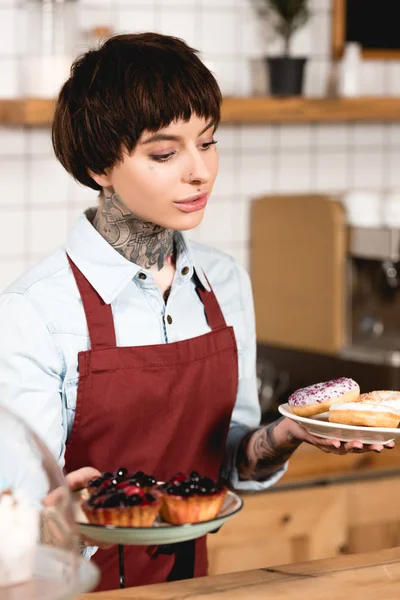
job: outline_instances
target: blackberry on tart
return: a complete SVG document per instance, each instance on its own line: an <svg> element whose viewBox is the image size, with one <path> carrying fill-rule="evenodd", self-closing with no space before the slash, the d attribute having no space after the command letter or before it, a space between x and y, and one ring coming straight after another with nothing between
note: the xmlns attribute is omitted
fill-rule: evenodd
<svg viewBox="0 0 400 600"><path fill-rule="evenodd" d="M156 480L154 476L145 474L143 471L138 471L133 474L129 474L127 468L121 467L114 472L105 472L89 481L88 486L88 491L90 496L100 491L104 491L109 488L116 487L123 489L125 487L132 485L139 487L146 492L150 492L156 484Z"/></svg>

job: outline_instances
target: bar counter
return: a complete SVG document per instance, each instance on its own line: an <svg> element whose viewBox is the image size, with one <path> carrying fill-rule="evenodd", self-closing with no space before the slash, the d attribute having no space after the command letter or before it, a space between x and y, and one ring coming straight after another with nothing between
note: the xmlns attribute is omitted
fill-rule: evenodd
<svg viewBox="0 0 400 600"><path fill-rule="evenodd" d="M176 582L81 595L77 600L197 600L201 599L250 600L256 599L293 600L379 600L398 600L400 596L400 548L392 548L372 553L351 555L240 572Z"/></svg>

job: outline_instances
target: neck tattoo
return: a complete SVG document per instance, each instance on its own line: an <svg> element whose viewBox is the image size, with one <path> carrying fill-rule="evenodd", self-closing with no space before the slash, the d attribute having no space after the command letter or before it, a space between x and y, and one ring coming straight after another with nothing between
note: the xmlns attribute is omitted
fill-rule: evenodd
<svg viewBox="0 0 400 600"><path fill-rule="evenodd" d="M93 225L112 247L127 259L148 270L155 266L160 271L163 267L167 259L174 251L173 239L174 231L161 226L141 220L125 207L117 193L111 188L106 188L100 200L100 205L94 219Z"/></svg>

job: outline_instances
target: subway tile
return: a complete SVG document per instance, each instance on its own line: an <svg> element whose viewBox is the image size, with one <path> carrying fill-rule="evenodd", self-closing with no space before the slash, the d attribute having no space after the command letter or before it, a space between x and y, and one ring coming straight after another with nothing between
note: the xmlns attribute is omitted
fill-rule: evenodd
<svg viewBox="0 0 400 600"><path fill-rule="evenodd" d="M388 73L388 87L387 91L388 95L393 96L400 96L400 61L394 61L387 65Z"/></svg>
<svg viewBox="0 0 400 600"><path fill-rule="evenodd" d="M0 162L4 157L17 156L22 156L26 149L26 134L24 128L20 127L16 127L0 126Z"/></svg>
<svg viewBox="0 0 400 600"><path fill-rule="evenodd" d="M130 10L122 8L116 13L115 23L116 31L124 33L155 31L157 20L156 21L157 13L150 8L139 8Z"/></svg>
<svg viewBox="0 0 400 600"><path fill-rule="evenodd" d="M225 248L224 251L231 256L243 267L248 271L249 271L250 256L250 252L249 248L247 244L233 243L229 245L231 246Z"/></svg>
<svg viewBox="0 0 400 600"><path fill-rule="evenodd" d="M104 2L112 2L115 7L116 3L118 7L121 6L125 8L128 6L135 9L140 8L155 9L159 7L159 3L160 1L164 4L172 3L170 2L173 0L117 0L117 2L114 0L101 0ZM92 0L90 1L96 2L96 0ZM187 1L190 2L190 0Z"/></svg>
<svg viewBox="0 0 400 600"><path fill-rule="evenodd" d="M196 48L200 44L199 31L197 26L198 16L195 11L185 10L176 10L172 11L169 7L162 4L159 15L158 28L162 34L171 35L182 39L191 46Z"/></svg>
<svg viewBox="0 0 400 600"><path fill-rule="evenodd" d="M382 148L384 141L384 127L380 124L373 124L355 123L350 130L350 140L356 149L361 148Z"/></svg>
<svg viewBox="0 0 400 600"><path fill-rule="evenodd" d="M395 146L400 146L400 123L391 123L389 124L388 133L388 141L390 145Z"/></svg>
<svg viewBox="0 0 400 600"><path fill-rule="evenodd" d="M236 47L239 28L239 19L237 11L220 10L211 12L203 10L199 17L199 26L202 33L202 37L200 41L200 50L206 54L229 55L234 55L236 52Z"/></svg>
<svg viewBox="0 0 400 600"><path fill-rule="evenodd" d="M0 6L0 51L1 55L15 55L18 51L18 34L17 36L18 28L18 12L16 8L10 7L9 8Z"/></svg>
<svg viewBox="0 0 400 600"><path fill-rule="evenodd" d="M215 138L218 142L217 147L220 154L222 152L227 153L236 153L240 152L241 145L240 136L240 125L233 126L221 124L218 128L215 134Z"/></svg>
<svg viewBox="0 0 400 600"><path fill-rule="evenodd" d="M287 153L281 152L280 156L277 183L278 190L283 193L300 193L312 191L312 183L311 160L310 154L306 152Z"/></svg>
<svg viewBox="0 0 400 600"><path fill-rule="evenodd" d="M26 268L24 260L19 258L15 259L0 258L0 293L4 290L20 276L24 272Z"/></svg>
<svg viewBox="0 0 400 600"><path fill-rule="evenodd" d="M104 8L111 7L111 5L115 3L115 0L80 0L81 4L82 3L83 7L87 6L91 6L96 8L99 9ZM133 3L137 0L127 0L131 3ZM118 0L119 4L122 0ZM149 0L150 3L151 0Z"/></svg>
<svg viewBox="0 0 400 600"><path fill-rule="evenodd" d="M348 156L346 152L318 152L315 158L315 167L312 172L311 179L311 188L316 191L324 193L335 192L340 192L346 190L348 183Z"/></svg>
<svg viewBox="0 0 400 600"><path fill-rule="evenodd" d="M234 89L234 95L238 96L247 97L252 95L253 89L253 79L252 66L251 61L247 58L238 58L236 62L236 83Z"/></svg>
<svg viewBox="0 0 400 600"><path fill-rule="evenodd" d="M66 205L68 198L68 181L70 176L61 165L55 158L33 158L31 162L30 169L31 176L29 180L28 195L31 205Z"/></svg>
<svg viewBox="0 0 400 600"><path fill-rule="evenodd" d="M310 53L312 56L325 57L330 60L331 54L331 21L332 23L330 12L316 12L311 18L310 22L310 28L311 48Z"/></svg>
<svg viewBox="0 0 400 600"><path fill-rule="evenodd" d="M49 156L54 157L54 152L52 144L51 133L50 128L39 128L33 127L27 131L27 152L33 155L45 155Z"/></svg>
<svg viewBox="0 0 400 600"><path fill-rule="evenodd" d="M259 57L266 53L266 46L268 34L268 29L265 22L260 19L252 3L248 3L243 9L240 15L240 24L238 50L242 55L252 57Z"/></svg>
<svg viewBox="0 0 400 600"><path fill-rule="evenodd" d="M385 91L385 65L384 61L367 60L369 61L362 61L360 70L361 76L361 91L360 95L373 96L377 96L384 95Z"/></svg>
<svg viewBox="0 0 400 600"><path fill-rule="evenodd" d="M349 128L347 124L335 123L333 124L319 124L315 125L315 142L321 152L326 148L347 148L349 141Z"/></svg>
<svg viewBox="0 0 400 600"><path fill-rule="evenodd" d="M0 80L0 98L14 98L19 96L19 62L17 58L13 57L9 57L7 58L0 58L0 71L1 75Z"/></svg>
<svg viewBox="0 0 400 600"><path fill-rule="evenodd" d="M292 148L302 148L306 149L310 147L311 135L311 125L282 125L280 131L279 135L280 145L281 149Z"/></svg>
<svg viewBox="0 0 400 600"><path fill-rule="evenodd" d="M214 184L213 195L228 196L233 195L236 190L236 177L238 176L236 164L236 157L220 151L219 158L219 168L218 175Z"/></svg>
<svg viewBox="0 0 400 600"><path fill-rule="evenodd" d="M241 142L240 149L246 152L255 151L253 152L264 151L273 151L273 126L269 125L241 125Z"/></svg>
<svg viewBox="0 0 400 600"><path fill-rule="evenodd" d="M400 148L395 148L390 151L388 158L388 170L387 181L385 181L385 187L391 189L400 189L400 167L399 169L400 161Z"/></svg>
<svg viewBox="0 0 400 600"><path fill-rule="evenodd" d="M213 194L204 214L203 220L199 227L200 231L200 237L201 243L215 245L217 242L222 243L230 242L232 239L231 216L231 202L219 199L217 195Z"/></svg>
<svg viewBox="0 0 400 600"><path fill-rule="evenodd" d="M8 160L4 157L0 157L0 180L1 184L0 203L0 207L8 207L17 206L22 207L26 200L26 188L27 190L25 171L25 164L23 159L16 159Z"/></svg>
<svg viewBox="0 0 400 600"><path fill-rule="evenodd" d="M201 5L202 9L235 9L239 7L243 6L243 0L201 0Z"/></svg>
<svg viewBox="0 0 400 600"><path fill-rule="evenodd" d="M358 150L353 153L353 160L354 170L352 175L353 181L353 187L359 189L374 190L383 186L383 158L382 154L374 152L365 152Z"/></svg>
<svg viewBox="0 0 400 600"><path fill-rule="evenodd" d="M60 207L56 209L45 210L41 209L30 212L28 216L28 221L30 229L30 254L38 257L46 255L65 243L68 232L68 213L66 207Z"/></svg>
<svg viewBox="0 0 400 600"><path fill-rule="evenodd" d="M224 58L219 58L215 56L210 56L202 53L202 59L206 65L213 73L221 89L222 94L226 96L231 95L237 95L238 84L237 77L237 63L235 60L231 60Z"/></svg>
<svg viewBox="0 0 400 600"><path fill-rule="evenodd" d="M250 238L250 211L251 201L247 195L242 195L237 198L235 197L231 203L231 221L232 239L234 242L247 243Z"/></svg>
<svg viewBox="0 0 400 600"><path fill-rule="evenodd" d="M239 181L238 190L239 194L245 194L249 197L255 197L264 194L269 193L271 189L272 177L272 165L271 154L265 152L255 155L242 155L240 162L239 173Z"/></svg>
<svg viewBox="0 0 400 600"><path fill-rule="evenodd" d="M82 185L70 178L69 182L68 195L68 199L69 203L79 206L81 210L91 207L97 206L98 202L98 198L99 192L96 191L87 186Z"/></svg>
<svg viewBox="0 0 400 600"><path fill-rule="evenodd" d="M304 79L304 95L308 97L325 97L327 94L328 85L332 67L329 59L313 59L312 56L305 66Z"/></svg>
<svg viewBox="0 0 400 600"><path fill-rule="evenodd" d="M312 27L312 20L311 20L295 33L294 32L293 38L291 44L291 55L295 57L307 57L311 55L312 41L313 35L314 33Z"/></svg>
<svg viewBox="0 0 400 600"><path fill-rule="evenodd" d="M2 259L6 257L17 257L22 258L23 256L25 240L25 215L23 209L11 208L2 208L1 214L2 224L2 234L0 237L0 258Z"/></svg>
<svg viewBox="0 0 400 600"><path fill-rule="evenodd" d="M331 10L332 6L332 0L310 0L310 7L312 12L315 11L324 11L328 12Z"/></svg>

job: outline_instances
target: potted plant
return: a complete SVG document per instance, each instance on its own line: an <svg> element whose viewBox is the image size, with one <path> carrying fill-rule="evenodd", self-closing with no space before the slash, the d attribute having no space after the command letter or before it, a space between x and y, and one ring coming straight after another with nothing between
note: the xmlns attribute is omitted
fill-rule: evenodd
<svg viewBox="0 0 400 600"><path fill-rule="evenodd" d="M266 58L270 83L270 91L272 95L285 96L298 95L302 93L304 74L304 69L306 58L291 57L291 42L294 34L310 19L309 0L257 0L255 5L257 11L262 18L266 20L275 33L283 39L284 47L282 56Z"/></svg>

